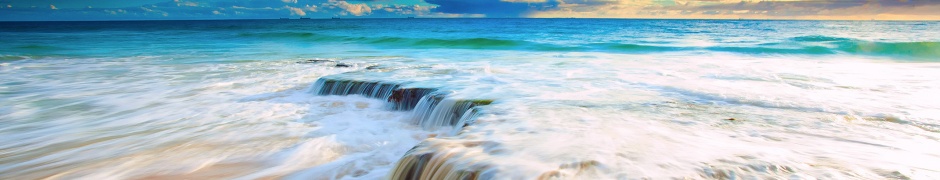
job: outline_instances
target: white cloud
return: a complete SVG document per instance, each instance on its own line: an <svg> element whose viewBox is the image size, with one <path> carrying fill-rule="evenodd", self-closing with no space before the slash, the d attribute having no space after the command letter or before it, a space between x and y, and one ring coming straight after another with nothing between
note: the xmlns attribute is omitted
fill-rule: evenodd
<svg viewBox="0 0 940 180"><path fill-rule="evenodd" d="M435 7L431 6L411 5L374 5L373 8L374 11L381 10L389 13L393 13L401 15L421 15L430 14L430 10ZM446 15L441 15L442 17Z"/></svg>
<svg viewBox="0 0 940 180"><path fill-rule="evenodd" d="M177 5L178 6L184 6L195 7L199 6L199 3L189 1L175 0L174 1Z"/></svg>
<svg viewBox="0 0 940 180"><path fill-rule="evenodd" d="M482 18L487 16L484 14L461 14L445 13L435 12L437 13L432 13L420 16L423 17L443 18L458 18L463 17L478 18Z"/></svg>
<svg viewBox="0 0 940 180"><path fill-rule="evenodd" d="M220 15L224 13L219 12L221 11L215 10L211 12L216 15Z"/></svg>
<svg viewBox="0 0 940 180"><path fill-rule="evenodd" d="M367 15L372 13L372 8L371 8L366 4L355 4L349 3L345 1L330 0L328 4L332 5L340 8L346 11L340 14L342 15L346 15L345 12L347 12L352 15L357 16Z"/></svg>
<svg viewBox="0 0 940 180"><path fill-rule="evenodd" d="M291 12L291 15L306 16L306 12L301 8L299 8L288 6L283 7L287 9Z"/></svg>
<svg viewBox="0 0 940 180"><path fill-rule="evenodd" d="M427 6L414 5L414 8L412 8L416 11L423 12L421 11L425 12L429 12L433 7Z"/></svg>
<svg viewBox="0 0 940 180"><path fill-rule="evenodd" d="M282 2L287 3L292 3L296 4L297 2L297 0L281 0Z"/></svg>
<svg viewBox="0 0 940 180"><path fill-rule="evenodd" d="M760 19L894 19L898 20L907 19L937 19L938 15L936 11L940 4L925 1L916 3L905 4L905 1L828 1L788 0L761 1L757 0L750 1L744 0L677 0L672 3L651 0L587 1L575 0L569 0L570 2L558 1L556 8L532 12L526 16L531 17L593 17L616 18L684 18L727 19L749 18Z"/></svg>
<svg viewBox="0 0 940 180"><path fill-rule="evenodd" d="M51 4L49 5L50 7L50 9L55 10L59 9L55 6Z"/></svg>
<svg viewBox="0 0 940 180"><path fill-rule="evenodd" d="M501 0L500 1L505 2L509 2L526 3L543 3L547 1L545 0Z"/></svg>
<svg viewBox="0 0 940 180"><path fill-rule="evenodd" d="M140 9L147 13L153 13L158 14L165 17L169 15L169 13L165 11L157 10L149 8L144 7L140 7ZM125 12L127 11L121 10L118 11L121 12Z"/></svg>
<svg viewBox="0 0 940 180"><path fill-rule="evenodd" d="M253 7L235 6L229 7L233 9L251 10L276 10L287 9L285 8L281 8L263 7Z"/></svg>
<svg viewBox="0 0 940 180"><path fill-rule="evenodd" d="M105 12L109 14L115 15L120 14L127 14L127 11L122 9L117 9L119 10L102 10Z"/></svg>
<svg viewBox="0 0 940 180"><path fill-rule="evenodd" d="M317 8L319 7L315 5L307 5L303 8L307 11L313 12L317 12L318 10Z"/></svg>

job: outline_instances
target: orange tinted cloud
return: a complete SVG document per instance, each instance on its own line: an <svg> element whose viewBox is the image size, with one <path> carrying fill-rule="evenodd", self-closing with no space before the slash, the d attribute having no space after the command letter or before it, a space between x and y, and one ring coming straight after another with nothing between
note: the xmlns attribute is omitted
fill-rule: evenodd
<svg viewBox="0 0 940 180"><path fill-rule="evenodd" d="M803 19L828 20L940 20L940 1L907 1L903 0L873 1L819 0L752 0L676 0L672 1L652 0L587 1L569 0L560 2L556 8L542 11L534 11L528 14L528 17L582 17L605 18L680 18L703 19Z"/></svg>

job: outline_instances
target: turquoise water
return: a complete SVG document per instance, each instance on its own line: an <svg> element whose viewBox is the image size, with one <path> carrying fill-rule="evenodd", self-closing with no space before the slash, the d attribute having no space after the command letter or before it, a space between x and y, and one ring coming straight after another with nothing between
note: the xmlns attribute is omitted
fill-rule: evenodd
<svg viewBox="0 0 940 180"><path fill-rule="evenodd" d="M528 179L546 177L568 179L707 178L940 179L940 99L940 32L940 22L831 21L630 20L610 19L344 19L332 20L135 21L95 22L0 22L0 179L69 179L82 178L129 179L221 179L244 178L326 179L331 178L365 179L388 178L409 155L422 152L439 153L434 157L449 157L445 166L498 179ZM334 95L320 94L319 78L393 83L412 88L433 88L446 95L441 103L472 99L493 100L492 104L475 107L472 115L438 113L443 106L418 103L414 110L389 108L387 96ZM466 127L422 123L436 116L472 121Z"/></svg>
<svg viewBox="0 0 940 180"><path fill-rule="evenodd" d="M400 19L369 19L351 21L305 20L183 21L108 22L4 23L4 59L18 59L16 56L39 57L62 55L71 57L96 56L120 57L177 54L181 51L225 57L252 54L266 47L271 54L301 56L316 53L332 53L336 51L316 51L322 48L350 46L365 49L470 49L560 52L593 52L626 53L665 52L671 51L726 52L748 54L847 55L895 56L902 59L913 58L931 61L940 57L937 50L939 36L933 33L938 27L936 22L798 21L664 20L548 19L424 19L420 20ZM258 46L273 43L288 47ZM147 47L148 51L136 50Z"/></svg>

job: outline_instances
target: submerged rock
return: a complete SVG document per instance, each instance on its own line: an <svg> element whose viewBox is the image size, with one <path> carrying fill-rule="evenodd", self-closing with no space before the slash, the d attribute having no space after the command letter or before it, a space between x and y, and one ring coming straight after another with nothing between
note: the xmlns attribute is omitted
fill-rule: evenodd
<svg viewBox="0 0 940 180"><path fill-rule="evenodd" d="M325 63L336 62L332 60L320 59L308 59L310 60L299 61L295 63L306 64L310 64Z"/></svg>
<svg viewBox="0 0 940 180"><path fill-rule="evenodd" d="M491 166L484 162L478 161L473 161L473 156L467 156L463 152L455 149L463 150L475 146L480 143L455 143L431 140L424 142L406 153L407 154L400 159L391 173L388 179L401 180L419 180L460 179L468 180L485 179L494 179L495 170Z"/></svg>
<svg viewBox="0 0 940 180"><path fill-rule="evenodd" d="M410 110L414 109L421 99L423 97L437 90L432 88L403 88L394 90L391 95L391 96L386 100L394 105L392 109L397 110Z"/></svg>
<svg viewBox="0 0 940 180"><path fill-rule="evenodd" d="M323 77L318 80L312 91L320 95L358 95L385 100L389 103L388 108L394 110L412 110L412 117L413 123L425 129L435 129L441 127L450 127L454 129L450 135L455 135L464 127L472 124L474 119L480 115L481 111L478 107L492 104L495 100L489 99L468 99L448 98L448 91L440 91L436 88L420 88L414 87L402 88L410 82L383 82L347 79L332 77ZM471 156L466 156L458 151L449 151L455 148L468 148L480 146L498 146L498 143L488 142L449 142L436 138L430 138L416 146L399 160L389 179L493 179L496 172L485 163L478 163L464 164L468 158L474 158ZM432 142L436 139L442 142Z"/></svg>

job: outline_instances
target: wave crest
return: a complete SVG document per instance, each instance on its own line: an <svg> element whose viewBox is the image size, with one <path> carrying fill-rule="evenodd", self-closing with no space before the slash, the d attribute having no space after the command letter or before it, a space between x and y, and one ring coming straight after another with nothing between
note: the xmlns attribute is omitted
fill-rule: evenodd
<svg viewBox="0 0 940 180"><path fill-rule="evenodd" d="M445 39L441 38L420 38L383 36L375 37L326 35L308 32L276 32L274 33L243 33L238 35L241 37L271 39L290 39L303 41L324 42L351 43L400 48L438 48L469 49L519 50L538 51L564 52L579 51L594 51L632 53L684 51L712 51L751 54L821 55L842 53L860 55L889 56L930 59L940 58L940 42L929 41L919 42L875 42L848 38L827 36L803 36L788 38L783 42L765 43L749 46L729 46L687 47L676 45L656 45L621 43L589 43L585 44L571 43L538 43L521 39L490 38L478 37Z"/></svg>

